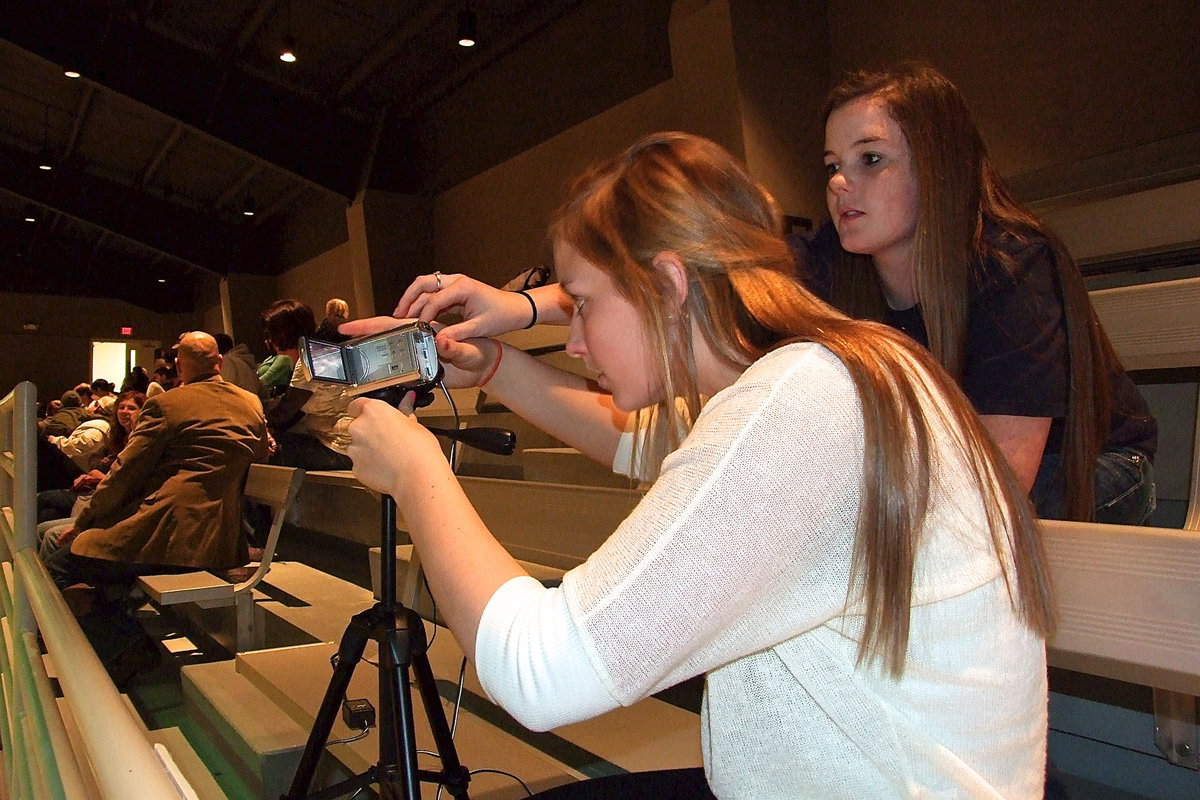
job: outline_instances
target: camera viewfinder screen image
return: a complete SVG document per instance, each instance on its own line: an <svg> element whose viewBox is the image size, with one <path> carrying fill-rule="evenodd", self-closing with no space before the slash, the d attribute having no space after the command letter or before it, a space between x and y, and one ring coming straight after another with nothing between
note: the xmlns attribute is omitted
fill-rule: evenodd
<svg viewBox="0 0 1200 800"><path fill-rule="evenodd" d="M364 384L412 373L417 370L416 358L409 336L389 336L365 342L354 347L351 356L357 363L357 383Z"/></svg>
<svg viewBox="0 0 1200 800"><path fill-rule="evenodd" d="M342 354L342 349L339 345L309 340L307 343L312 372L315 378L326 381L349 382Z"/></svg>

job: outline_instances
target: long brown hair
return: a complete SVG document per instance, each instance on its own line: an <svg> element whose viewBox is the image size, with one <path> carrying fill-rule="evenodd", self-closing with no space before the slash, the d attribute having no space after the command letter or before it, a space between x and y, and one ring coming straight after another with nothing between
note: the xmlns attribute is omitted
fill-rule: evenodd
<svg viewBox="0 0 1200 800"><path fill-rule="evenodd" d="M708 140L682 133L661 133L644 138L622 154L581 176L550 229L553 241L567 243L608 276L644 319L649 352L659 352L665 398L650 417L651 435L643 444L657 464L678 442L700 409L689 318L720 357L742 368L776 346L798 339L818 343L832 351L848 369L862 401L865 445L863 491L856 530L853 586L861 587L866 626L858 658L879 659L896 676L903 670L911 608L913 572L928 504L935 446L925 410L939 407L979 490L997 555L1019 614L1032 629L1046 636L1053 627L1045 560L1028 503L1009 469L956 385L924 349L884 325L848 318L811 294L795 277L795 262L781 235L780 217L772 199L725 150ZM657 255L665 251L677 254L689 275L684 314L671 314L673 291L652 264Z"/></svg>
<svg viewBox="0 0 1200 800"><path fill-rule="evenodd" d="M120 393L116 398L111 409L110 432L106 443L108 456L116 456L123 450L128 440L130 431L126 430L120 423L117 416L117 411L122 402L131 401L136 405L140 412L146 401L146 395L140 391L131 390Z"/></svg>
<svg viewBox="0 0 1200 800"><path fill-rule="evenodd" d="M1090 521L1094 514L1094 476L1096 459L1106 441L1112 413L1111 378L1121 367L1091 305L1078 267L1058 238L1018 201L989 160L984 142L960 92L950 80L928 64L908 60L883 70L851 72L832 90L824 106L823 119L855 99L880 98L907 139L918 184L918 216L912 249L917 297L928 334L930 350L956 381L962 380L967 333L971 272L980 259L993 258L1010 270L1017 265L985 237L985 223L992 223L1022 241L1041 236L1051 248L1064 314L1069 364L1069 386L1062 447L1068 518ZM870 256L843 253L834 277L833 302L854 316L882 320L884 303L881 285Z"/></svg>

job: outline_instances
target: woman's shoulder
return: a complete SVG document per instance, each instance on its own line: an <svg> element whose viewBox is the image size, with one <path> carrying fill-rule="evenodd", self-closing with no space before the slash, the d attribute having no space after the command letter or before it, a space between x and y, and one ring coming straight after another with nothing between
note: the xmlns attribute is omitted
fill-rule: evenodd
<svg viewBox="0 0 1200 800"><path fill-rule="evenodd" d="M752 363L730 389L738 392L768 395L775 401L782 401L786 398L800 399L810 396L830 397L855 392L854 384L846 367L834 353L822 345L807 341L795 341L775 348Z"/></svg>
<svg viewBox="0 0 1200 800"><path fill-rule="evenodd" d="M985 248L982 260L985 273L1003 272L1014 278L1019 278L1033 270L1045 267L1052 267L1055 256L1054 248L1049 238L1041 232L1003 226L997 222L989 220L984 225L983 243Z"/></svg>
<svg viewBox="0 0 1200 800"><path fill-rule="evenodd" d="M994 294L1006 295L1011 291L1055 294L1057 266L1055 248L1049 238L1036 231L1014 230L989 221L984 228L984 251L977 256L972 274L972 282L977 300Z"/></svg>

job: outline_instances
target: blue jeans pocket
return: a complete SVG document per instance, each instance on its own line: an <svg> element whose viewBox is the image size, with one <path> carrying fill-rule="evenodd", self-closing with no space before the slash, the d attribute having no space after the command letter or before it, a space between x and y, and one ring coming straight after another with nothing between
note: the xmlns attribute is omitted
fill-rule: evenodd
<svg viewBox="0 0 1200 800"><path fill-rule="evenodd" d="M1156 498L1153 467L1149 459L1139 451L1129 448L1103 452L1098 459L1094 486L1096 506L1096 521L1105 523L1135 525L1144 523L1156 507Z"/></svg>

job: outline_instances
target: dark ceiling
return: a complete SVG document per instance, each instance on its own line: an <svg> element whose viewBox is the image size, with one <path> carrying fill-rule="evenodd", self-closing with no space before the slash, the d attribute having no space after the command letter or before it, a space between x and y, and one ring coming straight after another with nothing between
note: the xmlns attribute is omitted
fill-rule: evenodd
<svg viewBox="0 0 1200 800"><path fill-rule="evenodd" d="M582 0L468 0L480 34L475 48L460 47L456 42L464 0L6 0L0 20L0 291L121 298L156 311L192 311L199 282L214 274L279 272L277 240L291 216L327 206L335 213L366 186L408 193L434 190L416 164L392 158L381 169L373 154L401 152L416 119L484 69L581 4ZM297 61L288 65L278 58L285 35L295 39ZM63 74L68 66L83 76L72 80ZM255 216L242 214L252 202Z"/></svg>

